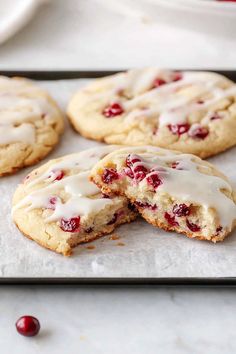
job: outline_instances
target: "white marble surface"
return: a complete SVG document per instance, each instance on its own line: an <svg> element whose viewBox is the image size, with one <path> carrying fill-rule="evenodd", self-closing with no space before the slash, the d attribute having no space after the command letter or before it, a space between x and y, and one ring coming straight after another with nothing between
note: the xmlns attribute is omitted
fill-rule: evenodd
<svg viewBox="0 0 236 354"><path fill-rule="evenodd" d="M235 313L236 309L235 290L213 289L189 289L141 288L117 288L105 287L101 288L87 287L70 287L64 288L60 287L40 288L7 287L0 289L0 326L1 330L0 341L1 352L5 354L11 353L26 354L79 354L102 354L106 353L121 354L145 354L168 353L183 354L211 354L234 353L236 345L235 329L236 323ZM32 313L40 320L42 328L41 334L34 338L25 338L18 335L15 331L14 325L16 318L27 313Z"/></svg>
<svg viewBox="0 0 236 354"><path fill-rule="evenodd" d="M79 353L124 354L184 353L188 354L209 353L234 353L236 348L235 332L236 320L235 316L236 300L234 289L172 288L123 288L39 287L0 287L0 345L2 353L35 354L39 353L52 354L75 354ZM41 9L37 18L16 36L0 48L0 69L22 69L35 68L39 69L122 68L152 64L179 68L190 67L236 68L235 36L224 37L192 32L161 23L154 23L138 16L128 17L105 9L106 0L55 0ZM42 331L38 338L28 339L21 337L15 332L14 323L19 316L26 313L34 315L40 319L42 326Z"/></svg>

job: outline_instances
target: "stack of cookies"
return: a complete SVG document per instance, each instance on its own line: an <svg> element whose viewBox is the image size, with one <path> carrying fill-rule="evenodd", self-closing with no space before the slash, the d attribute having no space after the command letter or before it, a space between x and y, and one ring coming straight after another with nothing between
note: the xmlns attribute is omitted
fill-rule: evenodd
<svg viewBox="0 0 236 354"><path fill-rule="evenodd" d="M220 153L236 144L236 85L224 76L210 72L177 72L152 68L133 70L96 80L74 95L68 105L67 114L71 123L77 132L87 138L114 145L97 147L53 160L32 171L18 187L14 195L12 215L14 221L23 234L45 247L65 255L70 255L73 247L83 242L87 242L113 231L117 225L130 222L141 216L149 223L161 229L174 231L193 238L215 242L224 240L236 225L236 194L227 178L211 164L201 159ZM63 117L55 102L47 94L27 80L14 78L10 79L2 77L0 81L0 108L1 112L0 133L0 175L10 174L23 167L37 163L55 146L63 129Z"/></svg>

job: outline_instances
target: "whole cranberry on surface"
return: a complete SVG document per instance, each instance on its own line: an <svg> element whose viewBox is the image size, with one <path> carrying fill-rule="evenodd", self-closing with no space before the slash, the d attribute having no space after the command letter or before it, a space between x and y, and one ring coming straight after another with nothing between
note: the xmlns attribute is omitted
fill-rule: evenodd
<svg viewBox="0 0 236 354"><path fill-rule="evenodd" d="M40 328L40 324L37 318L34 317L29 315L24 315L18 319L15 325L18 333L24 336L29 337L36 336L39 332Z"/></svg>

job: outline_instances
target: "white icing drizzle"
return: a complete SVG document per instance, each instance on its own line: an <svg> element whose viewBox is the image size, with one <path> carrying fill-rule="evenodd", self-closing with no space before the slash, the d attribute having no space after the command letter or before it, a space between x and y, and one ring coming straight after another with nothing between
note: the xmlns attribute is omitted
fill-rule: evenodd
<svg viewBox="0 0 236 354"><path fill-rule="evenodd" d="M144 69L136 69L107 79L113 82L114 89L110 92L112 102L115 98L114 95L121 90L128 91L133 98L127 100L123 100L119 97L115 100L121 103L124 108L124 114L125 122L129 123L142 117L156 117L159 121L160 126L164 126L170 124L180 124L186 122L189 114L199 111L207 110L222 99L229 98L236 95L236 85L230 84L228 80L218 74L207 72L182 72L182 79L177 81L171 81L171 76L173 72L166 70L162 70L155 68L148 68ZM153 82L158 77L165 80L167 83L156 88L151 89ZM202 104L196 104L197 100L203 97L207 97ZM202 122L209 125L209 120L203 118ZM221 84L227 83L227 88L221 88ZM184 92L185 89L190 90L190 95ZM107 92L103 93L99 95L106 97ZM180 89L183 92L179 93Z"/></svg>
<svg viewBox="0 0 236 354"><path fill-rule="evenodd" d="M52 114L54 109L47 101L46 98L36 94L41 92L37 87L31 86L24 80L15 80L4 77L0 77L0 145L4 145L17 142L23 142L29 144L34 144L35 140L35 128L34 123L38 120L42 119L42 115L48 114ZM35 92L35 97L31 94ZM47 124L47 120L45 118L45 124Z"/></svg>
<svg viewBox="0 0 236 354"><path fill-rule="evenodd" d="M97 162L103 157L117 148L114 146L106 146L108 147L95 148L87 150L77 154L73 154L65 157L51 165L45 172L40 175L35 177L32 181L26 182L25 187L26 196L13 207L13 214L18 209L23 207L27 211L40 208L48 208L51 198L56 198L57 200L53 206L55 210L51 210L50 216L45 218L45 222L59 221L61 218L68 219L78 216L86 216L91 213L96 213L108 205L113 203L112 199L105 199L100 196L100 191L96 185L90 182L88 178L92 167ZM65 171L68 170L72 170L72 174L68 176L65 176L59 181L53 179L54 171ZM61 201L60 194L63 191L67 196L64 202ZM31 188L37 186L37 189L30 191Z"/></svg>
<svg viewBox="0 0 236 354"><path fill-rule="evenodd" d="M147 152L140 152L140 148L130 148L129 151L137 154L142 160L142 162L137 162L133 164L134 168L142 163L149 169L153 168L157 170L159 175L163 182L158 188L158 193L167 193L184 202L188 202L200 205L207 211L210 208L214 208L217 212L219 216L220 222L223 227L228 227L230 231L233 223L236 218L236 206L233 200L227 197L221 190L225 190L231 193L232 191L230 184L220 177L202 173L197 169L200 167L209 171L209 167L201 164L201 159L189 154L178 154L159 148L154 148L147 147ZM174 169L168 166L167 163L171 163L174 162L178 162L178 169ZM146 184L146 177L140 184L140 186ZM127 152L121 155L124 159L127 155Z"/></svg>
<svg viewBox="0 0 236 354"><path fill-rule="evenodd" d="M35 140L35 130L32 124L28 124L26 123L16 127L7 125L5 126L0 126L0 145L3 145L8 144L12 142L17 142L21 141L28 144L33 144Z"/></svg>

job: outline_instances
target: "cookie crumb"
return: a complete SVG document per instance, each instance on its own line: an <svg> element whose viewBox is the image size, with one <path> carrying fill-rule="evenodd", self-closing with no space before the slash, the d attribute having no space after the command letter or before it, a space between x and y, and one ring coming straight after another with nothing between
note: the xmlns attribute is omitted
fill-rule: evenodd
<svg viewBox="0 0 236 354"><path fill-rule="evenodd" d="M125 243L121 242L119 242L115 245L120 246L125 246Z"/></svg>
<svg viewBox="0 0 236 354"><path fill-rule="evenodd" d="M93 245L90 245L86 247L87 249L91 250L97 248Z"/></svg>
<svg viewBox="0 0 236 354"><path fill-rule="evenodd" d="M117 240L121 238L116 234L112 234L109 238L109 240Z"/></svg>

